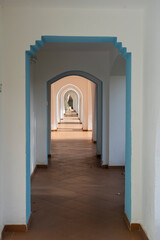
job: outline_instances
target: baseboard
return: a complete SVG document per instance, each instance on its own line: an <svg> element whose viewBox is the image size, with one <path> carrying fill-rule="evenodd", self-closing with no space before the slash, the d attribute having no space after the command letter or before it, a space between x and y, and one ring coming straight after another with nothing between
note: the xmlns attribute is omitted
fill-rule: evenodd
<svg viewBox="0 0 160 240"><path fill-rule="evenodd" d="M125 167L126 166L120 166L116 165L118 166L108 166L109 169L123 169L124 171Z"/></svg>
<svg viewBox="0 0 160 240"><path fill-rule="evenodd" d="M27 224L13 224L5 225L2 232L1 237L2 235L2 240L3 240L5 233L6 232L24 232L28 231L29 227L30 229L31 221L31 216L32 216L31 214Z"/></svg>
<svg viewBox="0 0 160 240"><path fill-rule="evenodd" d="M27 225L5 225L3 233L4 236L4 232L26 232L28 228L27 229Z"/></svg>
<svg viewBox="0 0 160 240"><path fill-rule="evenodd" d="M92 130L84 129L83 130L83 131L90 132L92 132Z"/></svg>
<svg viewBox="0 0 160 240"><path fill-rule="evenodd" d="M140 224L138 223L131 223L130 226L131 231L140 231Z"/></svg>
<svg viewBox="0 0 160 240"><path fill-rule="evenodd" d="M52 132L56 132L58 130L56 129L52 130L50 131Z"/></svg>
<svg viewBox="0 0 160 240"><path fill-rule="evenodd" d="M37 164L37 166L36 164L37 168L48 168L48 165L44 164Z"/></svg>
<svg viewBox="0 0 160 240"><path fill-rule="evenodd" d="M27 224L22 224L18 225L20 224L5 225L2 232L1 236L2 240L3 240L6 231L7 232L27 232L25 231L29 230L31 223L31 216L32 216L31 214Z"/></svg>
<svg viewBox="0 0 160 240"><path fill-rule="evenodd" d="M130 223L128 219L128 218L124 212L124 220L127 226L127 228L131 231L140 231L144 240L149 240L149 239L142 226L140 225L142 224L136 223Z"/></svg>

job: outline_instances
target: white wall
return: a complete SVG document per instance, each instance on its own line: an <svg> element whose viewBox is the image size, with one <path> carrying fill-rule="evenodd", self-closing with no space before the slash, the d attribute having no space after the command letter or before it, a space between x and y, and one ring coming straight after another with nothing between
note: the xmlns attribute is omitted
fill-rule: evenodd
<svg viewBox="0 0 160 240"><path fill-rule="evenodd" d="M110 67L110 59L108 54L108 60L107 58L106 65L107 73L103 82L103 103L102 108L103 108L102 126L102 149L103 147L102 154L102 164L104 165L108 165L109 161L109 86L110 70L109 65ZM101 106L98 106L98 109L102 107Z"/></svg>
<svg viewBox="0 0 160 240"><path fill-rule="evenodd" d="M96 136L97 126L96 128L97 116L96 101L96 85L94 84L91 85L92 91L92 128L93 128L92 132L92 136L93 142L96 142L97 138Z"/></svg>
<svg viewBox="0 0 160 240"><path fill-rule="evenodd" d="M34 170L36 165L36 111L35 96L36 90L35 92L34 71L34 63L31 63L30 66L30 137L31 135L30 140L30 161L31 175Z"/></svg>
<svg viewBox="0 0 160 240"><path fill-rule="evenodd" d="M124 166L125 164L125 121L126 113L125 115L126 107L125 99L126 93L126 85L125 80L126 82L125 76L113 76L110 78L110 82L109 103L109 166Z"/></svg>
<svg viewBox="0 0 160 240"><path fill-rule="evenodd" d="M4 217L5 224L22 224L26 222L25 218L26 212L25 213L26 189L26 175L25 130L25 50L29 49L30 44L34 44L35 40L40 39L42 35L99 36L118 36L118 40L123 42L127 49L132 52L132 136L132 222L136 222L141 220L141 211L142 207L141 194L141 185L142 181L141 177L142 143L142 84L143 28L143 11L139 10L115 10L77 9L57 9L50 7L37 8L31 7L24 8L18 7L9 8L4 6L3 11L4 25L4 29L3 33L4 39L3 77L4 81L3 102L3 115L4 123L3 127L5 134L3 134L4 145L3 150L3 155L5 156L4 173L5 188L4 195L4 209L8 209ZM97 76L101 79L103 76ZM10 151L7 150L10 145ZM101 69L105 69L104 65Z"/></svg>
<svg viewBox="0 0 160 240"><path fill-rule="evenodd" d="M145 16L145 21L144 52L144 70L143 93L143 158L143 168L142 179L143 183L142 200L142 220L143 226L148 235L150 240L158 240L160 237L160 171L160 57L160 33L159 28L160 16L159 12L160 6L160 2L156 0L150 1Z"/></svg>
<svg viewBox="0 0 160 240"><path fill-rule="evenodd" d="M88 97L88 102L87 100L88 106L88 130L92 130L92 117L94 116L91 116L95 113L92 112L92 103L93 105L92 96L93 95L92 88L92 84L95 84L90 81L88 81L88 95L87 93Z"/></svg>
<svg viewBox="0 0 160 240"><path fill-rule="evenodd" d="M0 240L1 238L1 232L3 228L3 158L2 151L3 147L2 142L2 128L3 130L2 121L2 92L0 92ZM1 51L0 58L0 84L2 84L2 18L1 5L0 7L0 53Z"/></svg>

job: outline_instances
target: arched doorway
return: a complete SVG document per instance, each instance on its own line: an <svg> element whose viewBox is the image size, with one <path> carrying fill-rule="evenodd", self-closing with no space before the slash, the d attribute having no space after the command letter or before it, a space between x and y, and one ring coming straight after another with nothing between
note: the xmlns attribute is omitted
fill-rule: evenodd
<svg viewBox="0 0 160 240"><path fill-rule="evenodd" d="M51 85L59 80L69 76L78 76L86 79L92 82L96 85L96 107L95 105L96 111L96 122L96 130L95 128L96 134L96 140L97 144L96 147L97 151L97 155L101 156L102 162L103 160L103 148L102 144L103 134L103 109L98 106L103 106L103 84L101 80L90 74L82 71L78 71L75 70L71 71L65 72L54 77L47 82L47 89L48 87L47 94L48 92L47 99L48 104L47 109L47 117L48 121L47 134L47 140L48 138L47 147L48 151L47 156L51 153L51 127L50 129L51 123L51 115L50 117L51 109L50 103L51 95ZM74 86L76 90L80 93L82 101L81 102L81 112L82 126L83 124L83 103L84 105L83 98L83 94L80 89L79 89L75 86ZM64 85L62 89L66 89ZM57 96L59 96L60 90ZM58 97L57 99L57 104L58 102ZM70 85L66 85L67 87ZM59 118L56 119L59 120Z"/></svg>
<svg viewBox="0 0 160 240"><path fill-rule="evenodd" d="M76 111L78 115L78 100L79 102L78 95L73 90L69 90L64 94L63 99L63 104L64 108L63 112L65 112L66 114L67 110ZM69 106L69 109L68 108Z"/></svg>
<svg viewBox="0 0 160 240"><path fill-rule="evenodd" d="M57 94L57 100L56 98L57 106L57 122L59 122L63 115L64 108L63 104L64 100L63 98L65 93L70 90L75 92L77 94L78 98L78 113L81 121L83 124L83 96L82 92L76 85L72 84L67 84L63 86L62 85L62 89L61 87Z"/></svg>
<svg viewBox="0 0 160 240"><path fill-rule="evenodd" d="M115 48L122 54L122 57L126 58L126 144L125 167L125 212L130 222L131 220L131 53L127 52L126 48L122 47L122 43L117 42L117 37L62 37L46 36L42 37L41 41L36 41L35 46L31 46L30 51L26 51L26 222L28 222L31 212L31 200L30 202L31 197L30 190L31 192L30 183L30 56L33 56L37 50L47 42L69 42L74 43L80 42L85 43L83 42L92 43L100 43L104 42L109 43L113 43ZM89 73L85 73L85 77L92 81L96 82L94 76L90 75ZM83 74L79 71L76 71L77 74ZM60 77L56 75L55 80ZM72 72L68 72L69 76ZM47 132L48 135L48 129ZM48 118L48 113L47 116ZM101 120L102 122L102 117ZM103 127L103 122L102 125ZM48 145L47 147L48 150ZM48 144L48 140L47 143Z"/></svg>

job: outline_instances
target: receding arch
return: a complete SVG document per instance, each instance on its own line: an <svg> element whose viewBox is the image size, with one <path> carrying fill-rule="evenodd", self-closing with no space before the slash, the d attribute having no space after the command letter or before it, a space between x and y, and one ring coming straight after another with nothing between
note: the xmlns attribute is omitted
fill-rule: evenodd
<svg viewBox="0 0 160 240"><path fill-rule="evenodd" d="M99 79L95 76L94 76L91 74L84 71L76 70L70 70L72 71L67 71L59 74L47 81L48 84L51 84L61 79L62 78L69 76L79 76L87 79L95 83L96 84L100 83L99 82L103 83L103 81Z"/></svg>
<svg viewBox="0 0 160 240"><path fill-rule="evenodd" d="M56 97L57 105L56 103L57 107L57 122L60 120L59 115L59 105L58 107L59 100L59 96L61 92L61 91L65 91L65 89L73 89L80 97L81 95L81 110L83 107L83 94L80 88L73 84L70 83L65 85L60 88L57 94L57 99ZM80 112L81 118L82 123L83 121L83 109L81 113Z"/></svg>
<svg viewBox="0 0 160 240"><path fill-rule="evenodd" d="M71 96L73 100L73 104L72 105L74 106L72 106L75 111L77 111L78 114L78 103L79 99L77 94L74 90L70 89L65 93L63 95L63 102L62 100L63 106L63 113L66 109L66 102L65 101L68 96L70 100L70 96Z"/></svg>
<svg viewBox="0 0 160 240"><path fill-rule="evenodd" d="M69 91L71 91L75 93L76 95L77 93L78 101L78 113L81 120L82 122L83 120L83 93L79 92L78 91L77 89L72 86L73 87L67 87L61 94L61 104L64 100L63 97L64 99L64 94Z"/></svg>
<svg viewBox="0 0 160 240"><path fill-rule="evenodd" d="M63 113L63 117L66 109L66 103L65 101L68 94L69 96L69 94L74 97L73 102L73 109L77 112L79 117L81 116L79 116L80 104L80 97L78 93L74 90L73 89L69 89L65 91L61 94L61 106Z"/></svg>
<svg viewBox="0 0 160 240"><path fill-rule="evenodd" d="M103 108L98 108L98 105L103 106L103 84L102 80L101 80L89 73L77 70L70 71L64 72L59 74L47 81L47 90L48 88L47 100L48 104L47 109L47 120L48 118L47 135L47 158L48 160L48 153L50 153L51 147L51 130L50 111L49 112L48 109L50 109L51 108L49 98L50 100L50 96L51 90L50 92L51 84L52 84L63 78L71 76L79 76L88 80L94 83L95 83L96 87L96 136L97 140L96 149L97 155L101 155L102 160L103 158L103 148L102 144L103 134ZM73 86L75 84L69 84ZM66 85L61 88L63 89ZM80 91L82 94L83 95L82 91Z"/></svg>

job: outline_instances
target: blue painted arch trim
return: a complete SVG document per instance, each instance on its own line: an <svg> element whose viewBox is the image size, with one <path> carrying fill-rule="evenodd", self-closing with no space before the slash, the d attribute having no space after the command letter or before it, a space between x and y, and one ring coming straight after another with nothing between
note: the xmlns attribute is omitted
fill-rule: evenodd
<svg viewBox="0 0 160 240"><path fill-rule="evenodd" d="M78 76L86 78L91 81L95 83L96 85L98 81L99 82L102 82L102 80L100 80L100 79L96 77L91 74L84 71L78 70L70 70L72 71L67 71L59 74L56 76L52 78L48 81L48 84L52 84L52 83L57 81L61 79L62 78L69 76Z"/></svg>
<svg viewBox="0 0 160 240"><path fill-rule="evenodd" d="M41 47L42 47L46 44L44 43L113 43L115 48L117 48L120 53L121 53L123 57L127 57L128 54L131 54L127 52L127 48L122 46L122 42L117 42L117 37L103 37L85 36L42 36L40 40L35 41L35 45L31 45L29 51L27 51L29 54L34 56L36 51L39 51Z"/></svg>
<svg viewBox="0 0 160 240"><path fill-rule="evenodd" d="M30 176L30 56L34 56L36 51L40 50L40 48L44 46L46 42L55 43L113 43L114 47L121 53L122 57L126 58L126 143L125 166L125 212L130 222L131 222L131 53L127 52L127 48L123 47L121 42L117 42L117 37L101 37L75 36L42 36L40 40L35 41L35 45L31 45L29 51L26 51L25 59L26 77L25 87L26 99L26 222L28 222L31 212L31 198L30 193L31 189Z"/></svg>

